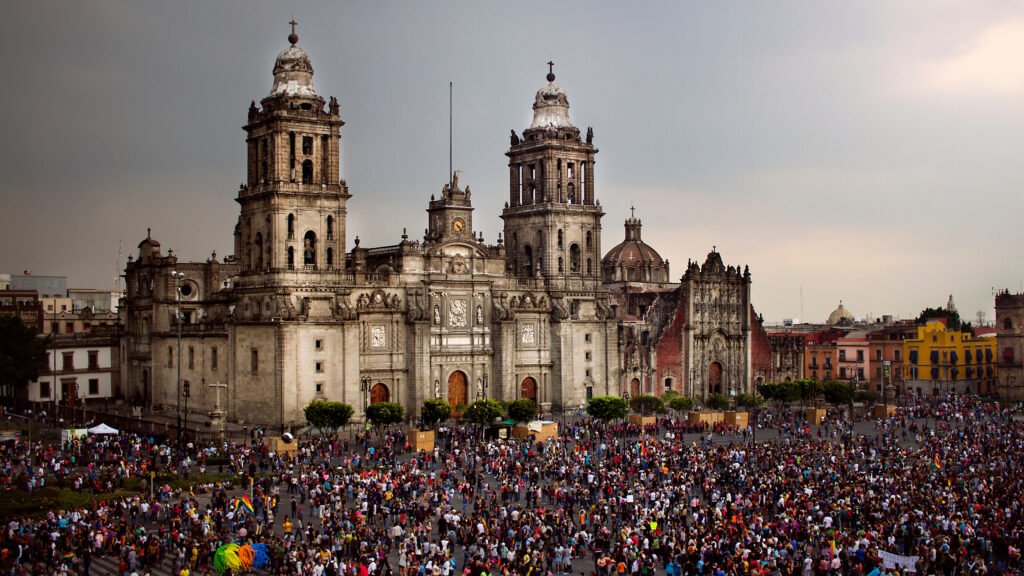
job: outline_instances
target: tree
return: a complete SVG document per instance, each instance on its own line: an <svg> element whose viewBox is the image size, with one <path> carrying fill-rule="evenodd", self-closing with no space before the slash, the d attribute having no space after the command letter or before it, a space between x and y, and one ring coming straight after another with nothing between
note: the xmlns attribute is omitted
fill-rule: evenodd
<svg viewBox="0 0 1024 576"><path fill-rule="evenodd" d="M764 399L753 394L741 393L735 397L735 401L738 406L749 408L757 408L764 404Z"/></svg>
<svg viewBox="0 0 1024 576"><path fill-rule="evenodd" d="M304 409L304 414L308 423L313 427L324 433L329 431L333 433L339 428L348 423L354 412L353 407L347 404L339 402L314 400L307 405Z"/></svg>
<svg viewBox="0 0 1024 576"><path fill-rule="evenodd" d="M663 409L664 407L664 401L659 397L651 395L640 395L630 399L629 404L633 411L638 412L644 416L649 416Z"/></svg>
<svg viewBox="0 0 1024 576"><path fill-rule="evenodd" d="M708 408L715 410L723 410L729 408L730 404L729 398L720 394L712 394L706 399L705 404Z"/></svg>
<svg viewBox="0 0 1024 576"><path fill-rule="evenodd" d="M877 401L879 395L873 391L869 390L857 390L854 394L854 400L858 402L865 403L871 403Z"/></svg>
<svg viewBox="0 0 1024 576"><path fill-rule="evenodd" d="M692 410L694 404L691 398L683 396L677 396L670 399L668 403L670 408L678 412L683 412Z"/></svg>
<svg viewBox="0 0 1024 576"><path fill-rule="evenodd" d="M447 419L451 414L451 407L448 402L440 398L435 398L425 400L421 414L424 425L429 428L435 427L441 422Z"/></svg>
<svg viewBox="0 0 1024 576"><path fill-rule="evenodd" d="M521 422L527 422L533 420L537 414L537 405L532 399L524 398L510 402L507 406L507 411L509 418Z"/></svg>
<svg viewBox="0 0 1024 576"><path fill-rule="evenodd" d="M50 338L39 338L35 330L25 325L19 317L15 316L0 317L0 389L10 396L27 399L27 383L38 378L40 371L45 368L47 360L47 347L51 342Z"/></svg>
<svg viewBox="0 0 1024 576"><path fill-rule="evenodd" d="M951 330L960 330L962 322L959 313L955 310L948 310L945 308L932 308L928 307L922 311L916 321L919 324L926 324L928 320L940 319L945 320L947 328Z"/></svg>
<svg viewBox="0 0 1024 576"><path fill-rule="evenodd" d="M846 405L852 398L854 393L852 384L833 380L824 382L822 386L823 394L826 402L833 405Z"/></svg>
<svg viewBox="0 0 1024 576"><path fill-rule="evenodd" d="M504 413L503 406L499 401L492 399L482 399L474 402L465 411L465 419L473 423L483 425L490 424L496 419L500 418Z"/></svg>
<svg viewBox="0 0 1024 576"><path fill-rule="evenodd" d="M404 409L401 404L389 402L381 402L369 405L366 409L366 418L375 425L380 426L385 426L402 422L404 418Z"/></svg>
<svg viewBox="0 0 1024 576"><path fill-rule="evenodd" d="M599 396L589 399L587 406L587 413L592 417L600 420L609 421L615 419L625 418L630 410L627 401L623 398L616 396Z"/></svg>
<svg viewBox="0 0 1024 576"><path fill-rule="evenodd" d="M813 402L822 392L821 384L819 381L811 379L802 379L794 382L797 392L802 404L805 405L809 402Z"/></svg>

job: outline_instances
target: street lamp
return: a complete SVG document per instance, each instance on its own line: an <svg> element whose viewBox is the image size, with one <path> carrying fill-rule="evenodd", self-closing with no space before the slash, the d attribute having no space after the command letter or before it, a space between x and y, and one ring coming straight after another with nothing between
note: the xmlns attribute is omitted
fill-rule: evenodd
<svg viewBox="0 0 1024 576"><path fill-rule="evenodd" d="M364 418L368 403L370 386L371 378L365 375L361 380L361 389L363 397L363 402Z"/></svg>
<svg viewBox="0 0 1024 576"><path fill-rule="evenodd" d="M185 417L184 426L187 433L188 407L188 401L190 397L190 380L184 380L182 385L183 387L183 393L185 405L185 409L184 411Z"/></svg>
<svg viewBox="0 0 1024 576"><path fill-rule="evenodd" d="M177 373L176 377L177 391L177 426L178 446L180 451L182 444L182 414L181 410L182 386L181 372L182 364L181 354L182 334L181 307L181 299L180 282L184 278L185 274L177 271L172 271L171 275L175 282L176 302L177 343Z"/></svg>

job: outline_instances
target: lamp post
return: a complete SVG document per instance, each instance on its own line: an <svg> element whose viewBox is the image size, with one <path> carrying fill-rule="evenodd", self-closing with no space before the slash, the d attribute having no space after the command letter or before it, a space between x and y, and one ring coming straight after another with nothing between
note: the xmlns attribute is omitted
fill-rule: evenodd
<svg viewBox="0 0 1024 576"><path fill-rule="evenodd" d="M182 448L182 414L181 409L182 387L181 371L182 365L181 355L182 333L181 310L181 300L180 283L185 274L177 271L172 271L171 275L175 282L176 304L177 344L177 373L176 377L177 399L177 425L178 447L180 451Z"/></svg>
<svg viewBox="0 0 1024 576"><path fill-rule="evenodd" d="M184 426L186 433L185 435L187 440L188 414L188 401L190 397L190 380L184 380L182 384L184 401L185 405L184 416Z"/></svg>
<svg viewBox="0 0 1024 576"><path fill-rule="evenodd" d="M367 376L363 376L361 380L361 388L363 399L363 403L364 419L365 417L365 413L369 403L369 395L371 378Z"/></svg>

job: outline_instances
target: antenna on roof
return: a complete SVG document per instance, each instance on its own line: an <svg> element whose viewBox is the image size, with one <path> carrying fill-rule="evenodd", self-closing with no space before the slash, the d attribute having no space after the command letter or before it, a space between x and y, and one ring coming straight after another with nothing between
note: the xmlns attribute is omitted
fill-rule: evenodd
<svg viewBox="0 0 1024 576"><path fill-rule="evenodd" d="M448 172L449 176L449 190L454 191L454 184L453 180L454 176L453 167L453 147L452 143L453 139L453 82L450 81L449 86L449 168Z"/></svg>

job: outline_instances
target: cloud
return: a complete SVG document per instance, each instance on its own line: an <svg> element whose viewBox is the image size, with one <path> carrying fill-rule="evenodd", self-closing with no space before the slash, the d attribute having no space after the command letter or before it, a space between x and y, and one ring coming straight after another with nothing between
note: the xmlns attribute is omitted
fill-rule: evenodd
<svg viewBox="0 0 1024 576"><path fill-rule="evenodd" d="M926 63L922 69L923 80L926 87L937 92L958 95L1004 96L1024 92L1024 68L1020 64L1024 59L1024 19L994 24L962 46L956 54L938 61Z"/></svg>

